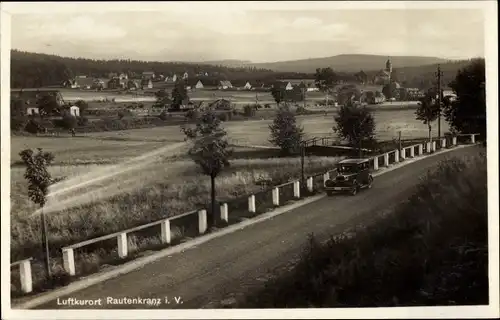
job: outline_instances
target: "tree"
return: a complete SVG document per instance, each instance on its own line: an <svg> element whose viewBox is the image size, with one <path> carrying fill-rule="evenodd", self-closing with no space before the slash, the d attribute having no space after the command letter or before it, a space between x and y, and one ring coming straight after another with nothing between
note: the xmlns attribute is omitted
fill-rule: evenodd
<svg viewBox="0 0 500 320"><path fill-rule="evenodd" d="M36 102L39 109L40 116L42 117L51 115L55 113L57 113L56 114L60 112L59 107L56 96L51 94L40 94Z"/></svg>
<svg viewBox="0 0 500 320"><path fill-rule="evenodd" d="M358 101L361 97L361 92L357 87L356 85L345 85L337 89L337 98L338 102L340 105L344 105L349 101L355 100Z"/></svg>
<svg viewBox="0 0 500 320"><path fill-rule="evenodd" d="M50 265L49 248L47 234L47 227L45 217L43 210L47 200L48 189L51 184L55 182L46 168L54 159L54 155L48 152L43 152L41 148L37 148L38 152L36 155L31 149L26 149L20 152L19 154L26 167L26 171L24 175L28 182L28 195L31 201L36 204L39 205L42 210L41 214L42 236L42 246L45 253L44 260L47 278L50 278Z"/></svg>
<svg viewBox="0 0 500 320"><path fill-rule="evenodd" d="M281 87L282 86L273 86L271 89L271 93L278 107L279 107L280 103L284 100L284 93Z"/></svg>
<svg viewBox="0 0 500 320"><path fill-rule="evenodd" d="M227 132L221 126L221 122L214 111L210 110L206 110L197 121L195 128L180 127L187 139L191 141L192 145L189 150L188 153L191 158L201 169L204 174L209 176L211 180L211 199L212 217L213 221L212 226L216 227L217 219L215 201L215 179L221 173L224 168L229 166L229 158L232 152L227 141Z"/></svg>
<svg viewBox="0 0 500 320"><path fill-rule="evenodd" d="M286 106L278 109L272 124L269 125L270 133L270 137L269 142L279 147L284 155L289 155L294 154L300 151L300 144L304 135L303 130L297 123L295 114Z"/></svg>
<svg viewBox="0 0 500 320"><path fill-rule="evenodd" d="M87 102L83 100L78 100L73 104L79 108L79 112L80 116L84 116L89 107Z"/></svg>
<svg viewBox="0 0 500 320"><path fill-rule="evenodd" d="M426 94L426 96L420 99L419 106L417 110L415 111L416 119L421 121L428 126L429 138L429 142L432 142L432 133L431 135L432 127L432 122L436 120L439 115L439 106L436 102L435 96L436 98L435 92L432 90Z"/></svg>
<svg viewBox="0 0 500 320"><path fill-rule="evenodd" d="M172 95L171 93L172 99L172 103L171 107L175 110L179 110L184 101L189 98L187 92L186 87L184 81L178 81L172 90Z"/></svg>
<svg viewBox="0 0 500 320"><path fill-rule="evenodd" d="M155 93L156 100L153 106L153 108L165 108L172 103L171 98L170 100L168 92L164 89L163 89L156 92Z"/></svg>
<svg viewBox="0 0 500 320"><path fill-rule="evenodd" d="M76 117L70 114L65 114L62 119L62 122L65 129L70 130L74 130L77 126L78 122Z"/></svg>
<svg viewBox="0 0 500 320"><path fill-rule="evenodd" d="M383 86L382 92L387 99L395 98L396 96L397 87L395 82L392 82Z"/></svg>
<svg viewBox="0 0 500 320"><path fill-rule="evenodd" d="M315 74L315 83L318 88L323 92L326 93L327 100L326 104L328 107L328 96L331 91L334 87L338 79L338 75L329 67L327 68L317 68Z"/></svg>
<svg viewBox="0 0 500 320"><path fill-rule="evenodd" d="M347 140L351 146L358 147L360 158L362 154L362 146L366 143L370 144L374 142L375 130L375 121L373 116L367 107L359 107L355 106L351 103L341 106L337 114L334 118L336 124L333 128L333 131L337 133L341 139Z"/></svg>
<svg viewBox="0 0 500 320"><path fill-rule="evenodd" d="M462 133L480 133L484 138L486 135L486 106L485 83L485 59L478 59L472 61L469 65L463 68L458 71L455 79L449 85L457 95L457 99L447 105L444 105L444 113L446 121L450 124L451 128Z"/></svg>

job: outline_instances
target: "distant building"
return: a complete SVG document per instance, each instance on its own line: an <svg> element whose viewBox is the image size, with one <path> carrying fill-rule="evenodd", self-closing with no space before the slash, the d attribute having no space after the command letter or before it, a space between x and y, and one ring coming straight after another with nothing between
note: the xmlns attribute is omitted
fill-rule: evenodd
<svg viewBox="0 0 500 320"><path fill-rule="evenodd" d="M252 85L248 82L247 81L243 88L246 90L251 90L252 89Z"/></svg>
<svg viewBox="0 0 500 320"><path fill-rule="evenodd" d="M71 106L69 109L71 115L75 116L76 117L80 116L80 110L78 106Z"/></svg>
<svg viewBox="0 0 500 320"><path fill-rule="evenodd" d="M26 110L26 114L28 115L32 115L39 114L39 108L37 107L27 107Z"/></svg>
<svg viewBox="0 0 500 320"><path fill-rule="evenodd" d="M142 79L140 85L140 86L143 90L145 88L152 89L153 87L153 83L151 78L147 79Z"/></svg>
<svg viewBox="0 0 500 320"><path fill-rule="evenodd" d="M233 88L233 86L230 81L224 80L220 81L219 84L218 89L222 89L223 90Z"/></svg>
<svg viewBox="0 0 500 320"><path fill-rule="evenodd" d="M189 76L187 72L185 72L182 77L183 81L184 80L188 79Z"/></svg>
<svg viewBox="0 0 500 320"><path fill-rule="evenodd" d="M142 78L147 80L148 79L155 79L155 73L152 71L146 71L142 73Z"/></svg>
<svg viewBox="0 0 500 320"><path fill-rule="evenodd" d="M197 89L203 89L204 87L203 83L202 83L200 79L196 84L195 87Z"/></svg>

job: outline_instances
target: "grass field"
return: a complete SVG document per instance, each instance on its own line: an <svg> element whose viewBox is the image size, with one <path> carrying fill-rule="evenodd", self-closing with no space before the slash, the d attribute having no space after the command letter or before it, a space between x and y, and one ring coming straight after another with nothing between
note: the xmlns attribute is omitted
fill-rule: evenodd
<svg viewBox="0 0 500 320"><path fill-rule="evenodd" d="M22 149L40 147L54 153L57 163L110 163L119 161L129 157L133 157L167 144L183 141L184 138L178 126L159 127L103 132L95 132L82 134L74 138L62 136L58 138L46 137L26 137L12 136L11 141L11 163L19 160L18 154ZM427 126L415 119L413 110L404 109L387 111L381 110L373 112L376 123L377 140L390 140L398 136L398 131L402 130L402 138L407 139L428 136ZM272 120L231 121L224 123L231 141L236 144L245 145L272 146L268 141L269 135L268 127ZM298 120L303 127L307 137L322 136L333 136L332 127L334 123L332 114L326 116L320 115L298 116ZM446 122L442 120L442 132L447 132L449 128ZM437 135L436 123L433 127L433 136Z"/></svg>

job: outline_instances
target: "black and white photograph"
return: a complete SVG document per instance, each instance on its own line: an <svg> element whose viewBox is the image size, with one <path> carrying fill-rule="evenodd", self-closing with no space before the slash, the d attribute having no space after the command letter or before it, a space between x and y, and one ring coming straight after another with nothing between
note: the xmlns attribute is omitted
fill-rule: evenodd
<svg viewBox="0 0 500 320"><path fill-rule="evenodd" d="M2 319L101 319L374 318L499 318L498 106L498 26L496 1L211 1L103 2L1 2L1 193Z"/></svg>

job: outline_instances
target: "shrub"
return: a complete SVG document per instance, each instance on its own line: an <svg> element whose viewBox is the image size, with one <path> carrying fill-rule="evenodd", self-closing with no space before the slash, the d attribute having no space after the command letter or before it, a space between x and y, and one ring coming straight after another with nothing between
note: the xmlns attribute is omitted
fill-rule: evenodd
<svg viewBox="0 0 500 320"><path fill-rule="evenodd" d="M198 110L191 109L186 112L185 117L190 120L195 120L199 118L200 116L200 114Z"/></svg>
<svg viewBox="0 0 500 320"><path fill-rule="evenodd" d="M72 115L68 114L67 114L63 116L62 121L63 127L66 129L74 129L77 125L78 121L76 117Z"/></svg>
<svg viewBox="0 0 500 320"><path fill-rule="evenodd" d="M29 133L35 134L41 132L43 132L45 128L43 127L39 121L34 118L30 118L32 119L29 119L26 125L24 130Z"/></svg>
<svg viewBox="0 0 500 320"><path fill-rule="evenodd" d="M24 116L13 116L15 117L11 117L11 121L10 123L11 127L11 131L21 131L25 128L28 121L28 118Z"/></svg>
<svg viewBox="0 0 500 320"><path fill-rule="evenodd" d="M169 113L165 110L163 110L158 117L162 120L164 121L168 119L169 115Z"/></svg>
<svg viewBox="0 0 500 320"><path fill-rule="evenodd" d="M296 109L296 113L299 114L306 114L307 112L307 110L302 106L298 106Z"/></svg>
<svg viewBox="0 0 500 320"><path fill-rule="evenodd" d="M78 121L77 122L78 126L84 126L88 125L89 122L88 118L81 116L77 118Z"/></svg>
<svg viewBox="0 0 500 320"><path fill-rule="evenodd" d="M251 117L256 115L256 110L255 106L249 105L245 105L243 109L243 114L247 117Z"/></svg>
<svg viewBox="0 0 500 320"><path fill-rule="evenodd" d="M123 111L119 111L117 114L117 115L120 120L124 118L125 116L124 112Z"/></svg>
<svg viewBox="0 0 500 320"><path fill-rule="evenodd" d="M267 103L263 106L266 108L271 108L271 105Z"/></svg>
<svg viewBox="0 0 500 320"><path fill-rule="evenodd" d="M220 113L216 116L220 119L219 120L224 122L228 120L228 114L226 113Z"/></svg>

